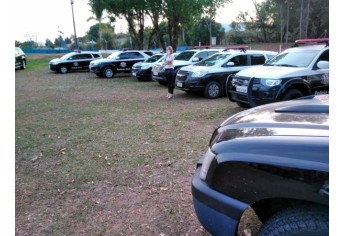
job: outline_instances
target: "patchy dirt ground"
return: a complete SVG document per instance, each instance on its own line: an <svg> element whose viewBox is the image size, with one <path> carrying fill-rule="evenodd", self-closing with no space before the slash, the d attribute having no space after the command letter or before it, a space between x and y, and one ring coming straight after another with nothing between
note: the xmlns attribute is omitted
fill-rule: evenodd
<svg viewBox="0 0 345 236"><path fill-rule="evenodd" d="M16 71L16 235L209 235L197 220L193 206L191 192L191 181L196 162L207 148L208 141L215 127L228 117L241 109L224 97L216 100L210 100L176 90L174 99L171 103L164 98L168 89L153 82L140 82L126 75L110 79L98 79L91 73L85 72L62 75L51 72L30 70L30 61L27 70ZM252 212L244 216L244 225L251 223ZM245 235L246 226L241 226L239 235ZM249 229L255 232L257 224ZM33 56L31 60L39 59L39 56Z"/></svg>

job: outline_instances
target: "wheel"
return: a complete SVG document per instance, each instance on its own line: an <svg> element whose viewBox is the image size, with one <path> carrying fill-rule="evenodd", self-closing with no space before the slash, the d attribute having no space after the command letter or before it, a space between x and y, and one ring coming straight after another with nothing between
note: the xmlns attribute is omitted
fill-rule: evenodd
<svg viewBox="0 0 345 236"><path fill-rule="evenodd" d="M218 82L214 81L211 81L211 82L207 84L204 92L204 96L210 99L214 99L220 97L221 93L221 86Z"/></svg>
<svg viewBox="0 0 345 236"><path fill-rule="evenodd" d="M67 73L68 70L66 66L62 66L59 68L59 72L64 74Z"/></svg>
<svg viewBox="0 0 345 236"><path fill-rule="evenodd" d="M100 73L96 73L97 77L102 77L102 74Z"/></svg>
<svg viewBox="0 0 345 236"><path fill-rule="evenodd" d="M296 235L294 236L303 235L315 236L328 235L329 233L329 217L328 210L324 208L315 208L308 206L310 207L298 207L286 209L279 212L272 216L262 227L257 235L260 236L287 236Z"/></svg>
<svg viewBox="0 0 345 236"><path fill-rule="evenodd" d="M282 101L285 101L290 100L304 96L304 95L300 90L294 89L290 89L292 90L288 90L284 95L282 99Z"/></svg>
<svg viewBox="0 0 345 236"><path fill-rule="evenodd" d="M114 76L114 72L112 68L110 67L106 67L105 69L104 67L103 73L103 77L110 78L112 78Z"/></svg>
<svg viewBox="0 0 345 236"><path fill-rule="evenodd" d="M245 108L249 108L250 107L249 104L240 102L236 102L239 107Z"/></svg>
<svg viewBox="0 0 345 236"><path fill-rule="evenodd" d="M165 81L158 81L159 84L165 86L167 85L167 82Z"/></svg>
<svg viewBox="0 0 345 236"><path fill-rule="evenodd" d="M26 69L26 61L24 59L22 62L22 69Z"/></svg>

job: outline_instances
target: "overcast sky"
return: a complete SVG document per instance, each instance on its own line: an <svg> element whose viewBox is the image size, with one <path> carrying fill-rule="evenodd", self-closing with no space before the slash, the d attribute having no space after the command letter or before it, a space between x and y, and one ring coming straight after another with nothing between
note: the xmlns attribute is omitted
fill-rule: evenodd
<svg viewBox="0 0 345 236"><path fill-rule="evenodd" d="M18 40L22 42L31 39L38 42L44 42L48 38L53 41L54 39L58 37L58 29L64 33L64 37L68 37L74 34L72 13L71 0L15 0L16 11L15 26L15 40ZM95 24L96 22L92 20L88 22L87 19L92 17L91 9L88 4L89 0L75 0L73 5L77 37L84 36L91 26ZM217 13L216 21L220 23L226 23L230 24L237 16L240 11L245 11L254 12L254 7L251 0L233 0L233 3L227 5L223 8L219 9ZM124 31L128 30L126 22L117 22L115 26L116 33L120 31L120 27ZM262 0L258 0L260 3Z"/></svg>

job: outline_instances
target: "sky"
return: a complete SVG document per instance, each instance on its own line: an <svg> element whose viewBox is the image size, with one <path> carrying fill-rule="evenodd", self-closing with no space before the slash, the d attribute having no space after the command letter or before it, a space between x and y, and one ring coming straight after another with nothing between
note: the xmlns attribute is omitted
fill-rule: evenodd
<svg viewBox="0 0 345 236"><path fill-rule="evenodd" d="M25 16L23 20L15 19L15 40L22 41L20 42L31 40L38 42L44 43L47 38L53 41L59 36L58 31L64 32L63 37L69 37L74 34L72 13L71 0L15 0L15 6L21 6L16 8L16 16ZM75 24L77 37L84 36L91 26L97 23L95 20L88 21L89 18L93 16L87 0L75 0L73 5ZM216 22L229 24L236 18L240 11L247 11L250 13L255 13L252 0L233 0L233 3L228 4L217 11ZM124 32L127 30L127 25L125 21L120 21L115 24L115 32L120 32L121 27ZM262 0L258 0L257 2L262 2Z"/></svg>

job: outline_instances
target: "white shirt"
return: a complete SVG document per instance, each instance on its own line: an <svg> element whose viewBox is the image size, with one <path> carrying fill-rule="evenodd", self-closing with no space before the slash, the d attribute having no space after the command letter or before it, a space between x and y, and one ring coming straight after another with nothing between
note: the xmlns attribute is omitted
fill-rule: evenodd
<svg viewBox="0 0 345 236"><path fill-rule="evenodd" d="M173 63L174 59L174 57L171 53L170 56L168 53L167 55L164 62L168 62L170 64L165 64L164 67L166 69L173 69L174 67Z"/></svg>

